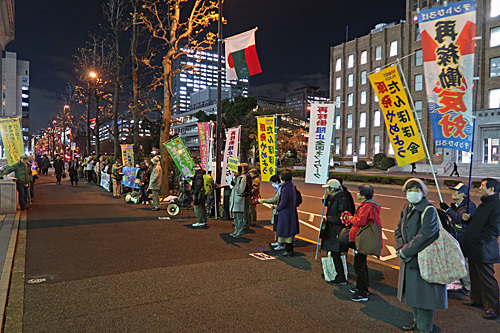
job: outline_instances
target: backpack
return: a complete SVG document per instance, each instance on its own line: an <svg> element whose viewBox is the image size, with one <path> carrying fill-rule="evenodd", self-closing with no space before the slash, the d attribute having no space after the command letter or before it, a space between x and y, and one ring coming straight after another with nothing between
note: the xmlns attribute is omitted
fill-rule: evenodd
<svg viewBox="0 0 500 333"><path fill-rule="evenodd" d="M299 207L301 204L303 200L302 201L302 196L300 191L298 190L296 186L294 186L296 194L296 207Z"/></svg>
<svg viewBox="0 0 500 333"><path fill-rule="evenodd" d="M213 178L209 175L205 174L204 176L203 174L203 186L205 195L209 195L211 194L213 190L212 185Z"/></svg>

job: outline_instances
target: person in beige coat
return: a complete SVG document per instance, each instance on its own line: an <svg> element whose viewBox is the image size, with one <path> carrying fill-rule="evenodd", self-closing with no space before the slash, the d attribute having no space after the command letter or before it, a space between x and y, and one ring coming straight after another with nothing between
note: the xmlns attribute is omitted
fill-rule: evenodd
<svg viewBox="0 0 500 333"><path fill-rule="evenodd" d="M242 196L245 191L246 185L246 179L242 172L242 167L238 165L238 173L234 181L234 185L231 192L230 201L230 211L234 217L234 221L235 229L234 233L230 234L231 236L236 238L243 237L243 229L244 225L243 218L245 210L245 197Z"/></svg>
<svg viewBox="0 0 500 333"><path fill-rule="evenodd" d="M150 190L152 191L154 208L152 208L153 211L157 211L160 210L159 205L159 196L161 187L162 179L162 169L160 164L160 160L157 156L151 159L152 165L152 170L150 178L149 187Z"/></svg>

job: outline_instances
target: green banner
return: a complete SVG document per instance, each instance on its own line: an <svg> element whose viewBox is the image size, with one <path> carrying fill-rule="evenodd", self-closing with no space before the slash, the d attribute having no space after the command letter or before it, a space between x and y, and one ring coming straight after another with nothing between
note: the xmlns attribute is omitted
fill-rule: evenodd
<svg viewBox="0 0 500 333"><path fill-rule="evenodd" d="M19 161L20 156L24 154L24 148L22 132L21 133L20 118L0 118L0 130L1 134L7 162L9 166L14 164Z"/></svg>
<svg viewBox="0 0 500 333"><path fill-rule="evenodd" d="M238 158L230 157L228 159L228 169L232 171L237 172L238 170L238 166L239 162Z"/></svg>
<svg viewBox="0 0 500 333"><path fill-rule="evenodd" d="M168 152L174 161L177 167L181 173L184 177L190 177L194 175L194 171L193 168L195 164L190 154L181 138L178 137L164 144Z"/></svg>

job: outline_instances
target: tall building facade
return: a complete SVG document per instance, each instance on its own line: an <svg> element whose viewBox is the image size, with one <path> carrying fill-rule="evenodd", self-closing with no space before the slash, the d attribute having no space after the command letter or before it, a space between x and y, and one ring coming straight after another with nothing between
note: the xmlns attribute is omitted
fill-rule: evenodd
<svg viewBox="0 0 500 333"><path fill-rule="evenodd" d="M319 87L311 86L308 86L297 88L286 94L286 105L288 108L295 109L298 113L301 116L305 119L309 118L310 114L310 104L315 102L328 101L328 92L319 90Z"/></svg>
<svg viewBox="0 0 500 333"><path fill-rule="evenodd" d="M420 10L443 5L445 1L435 0L406 0L406 19L399 23L379 24L366 35L331 48L330 67L330 98L337 102L336 129L334 141L334 153L337 160L350 162L355 154L361 159L370 160L379 152L394 157L394 152L390 144L377 99L368 79L369 74L399 59L415 105L415 110L434 162L449 165L455 161L465 167L470 162L471 154L449 149L435 149L425 91L423 58L417 16ZM476 58L480 47L479 65L481 69L478 82L477 110L474 163L486 167L499 168L498 160L500 129L500 0L477 0L476 35L483 37L476 41Z"/></svg>

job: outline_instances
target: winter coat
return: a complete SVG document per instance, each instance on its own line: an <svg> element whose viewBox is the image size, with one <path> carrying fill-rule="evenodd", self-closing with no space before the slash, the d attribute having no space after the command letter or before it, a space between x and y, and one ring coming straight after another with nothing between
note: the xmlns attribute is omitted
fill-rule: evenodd
<svg viewBox="0 0 500 333"><path fill-rule="evenodd" d="M279 202L276 210L278 213L278 224L276 232L277 236L280 237L285 238L294 236L299 233L299 225L297 209L296 204L296 194L295 187L292 181L286 181L281 187L281 193Z"/></svg>
<svg viewBox="0 0 500 333"><path fill-rule="evenodd" d="M77 161L73 161L69 162L69 169L68 167L70 178L74 180L78 180L78 174L79 164L81 164Z"/></svg>
<svg viewBox="0 0 500 333"><path fill-rule="evenodd" d="M353 215L354 215L356 210L355 207L354 201L352 196L348 189L344 186L342 184L343 191L348 203L348 208L347 210Z"/></svg>
<svg viewBox="0 0 500 333"><path fill-rule="evenodd" d="M462 246L464 254L467 258L480 262L489 264L494 263L500 263L500 259L498 239L500 232L500 203L499 192L490 196L481 198L481 202L475 214L471 219L466 229Z"/></svg>
<svg viewBox="0 0 500 333"><path fill-rule="evenodd" d="M338 238L341 231L345 226L340 219L340 216L343 212L348 210L349 204L347 199L342 189L338 189L332 194L327 196L325 205L327 206L326 218L325 227L321 244L321 249L326 251L341 252L340 247L340 243L338 242Z"/></svg>
<svg viewBox="0 0 500 333"><path fill-rule="evenodd" d="M65 169L64 162L63 160L56 159L53 163L54 170L55 174L61 174L63 173Z"/></svg>
<svg viewBox="0 0 500 333"><path fill-rule="evenodd" d="M438 238L439 234L439 226L437 212L435 209L427 209L422 219L421 216L424 210L430 203L425 196L417 205L408 204L402 209L397 229L395 231L395 240L396 250L401 251L403 255L412 259L408 262L401 261L400 266L397 297L402 303L403 293L405 298L405 304L408 306L430 310L437 309L446 309L448 305L446 285L426 282L421 276L417 256L420 252Z"/></svg>
<svg viewBox="0 0 500 333"><path fill-rule="evenodd" d="M243 213L245 210L245 197L240 196L244 193L246 186L246 179L244 175L238 175L235 180L235 184L231 192L230 199L230 205L229 210L234 213L236 212Z"/></svg>
<svg viewBox="0 0 500 333"><path fill-rule="evenodd" d="M48 157L46 155L42 160L41 168L43 169L47 169L51 167L51 164Z"/></svg>
<svg viewBox="0 0 500 333"><path fill-rule="evenodd" d="M3 176L13 172L15 173L16 182L23 184L29 184L32 180L33 179L32 175L32 171L30 166L19 161L11 166L1 171L1 176Z"/></svg>
<svg viewBox="0 0 500 333"><path fill-rule="evenodd" d="M375 219L373 211L375 207L375 212L377 215L377 224L381 226L380 214L380 210L381 210L380 206L371 199L370 199L361 203L357 210L355 215L349 219L349 223L352 225L351 229L349 233L349 242L354 242L357 234L360 228L364 227L368 223L372 223Z"/></svg>
<svg viewBox="0 0 500 333"><path fill-rule="evenodd" d="M277 213L276 208L276 206L279 202L281 194L281 184L276 190L273 198L265 199L262 200L263 203L273 204L272 213L272 221L274 221L274 217Z"/></svg>
<svg viewBox="0 0 500 333"><path fill-rule="evenodd" d="M88 158L85 166L85 170L90 171L94 170L93 169L93 160L89 158L89 160Z"/></svg>
<svg viewBox="0 0 500 333"><path fill-rule="evenodd" d="M477 208L475 204L471 201L466 198L457 206L452 205L451 209L447 209L446 214L452 219L454 224L457 225L466 225L470 222L468 221L463 221L462 217L464 213L466 213L468 207L468 213L472 216L474 216Z"/></svg>
<svg viewBox="0 0 500 333"><path fill-rule="evenodd" d="M160 164L158 163L153 167L149 183L149 189L159 191L161 187L162 179L162 170Z"/></svg>
<svg viewBox="0 0 500 333"><path fill-rule="evenodd" d="M194 178L192 187L193 203L195 205L204 205L205 203L206 198L204 188L204 183L203 174L199 173L197 173Z"/></svg>
<svg viewBox="0 0 500 333"><path fill-rule="evenodd" d="M252 178L252 188L250 194L251 197L257 197L257 199L260 195L260 185L261 181L259 177L257 176L256 176Z"/></svg>

